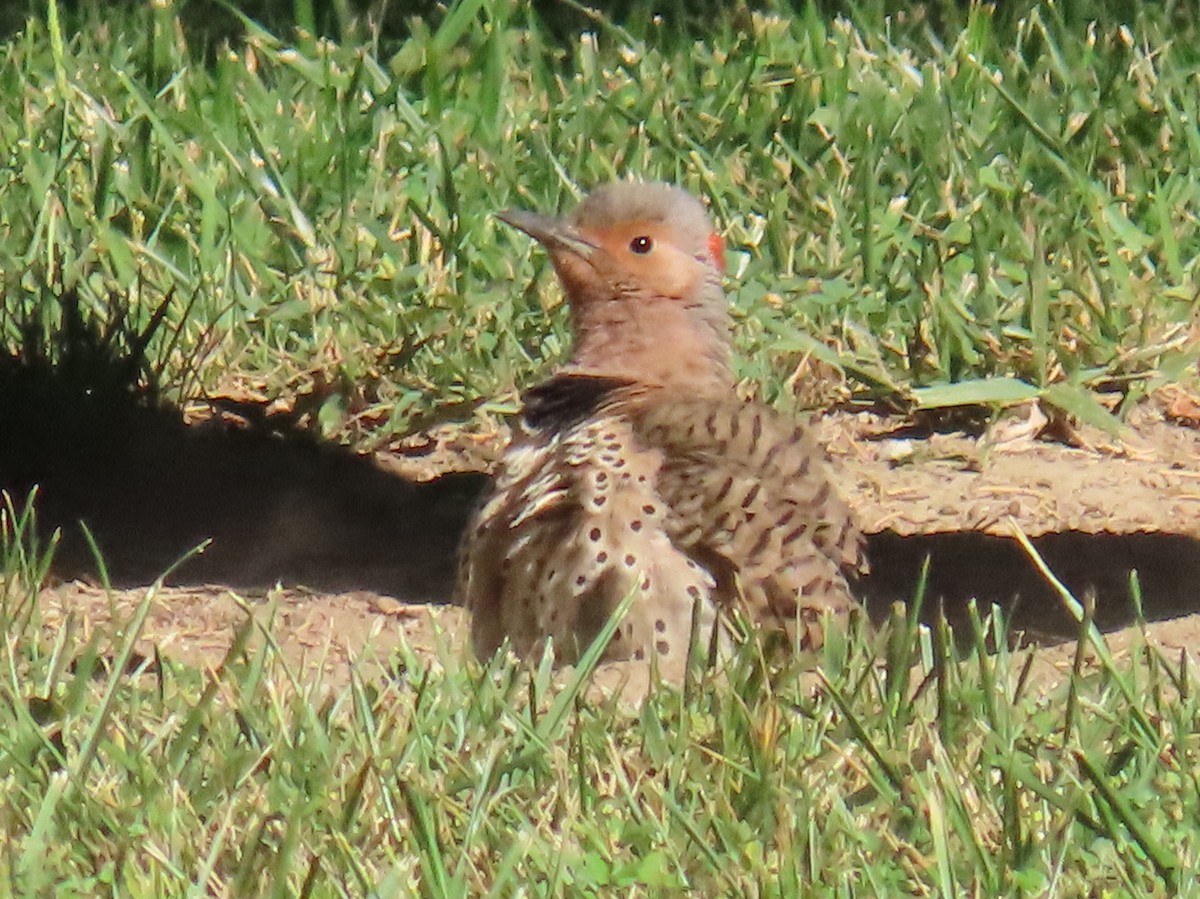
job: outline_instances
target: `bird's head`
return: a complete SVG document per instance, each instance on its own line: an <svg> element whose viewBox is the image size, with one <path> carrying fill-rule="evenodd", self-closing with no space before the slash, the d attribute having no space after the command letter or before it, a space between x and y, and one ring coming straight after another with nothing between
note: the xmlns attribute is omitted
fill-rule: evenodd
<svg viewBox="0 0 1200 899"><path fill-rule="evenodd" d="M575 343L569 370L628 377L647 383L689 385L697 390L726 389L733 382L729 366L729 313L721 282L724 269L723 245L702 204L686 191L663 183L614 182L594 190L568 215L561 218L513 209L500 214L500 218L538 240L546 249L563 284L571 312Z"/></svg>

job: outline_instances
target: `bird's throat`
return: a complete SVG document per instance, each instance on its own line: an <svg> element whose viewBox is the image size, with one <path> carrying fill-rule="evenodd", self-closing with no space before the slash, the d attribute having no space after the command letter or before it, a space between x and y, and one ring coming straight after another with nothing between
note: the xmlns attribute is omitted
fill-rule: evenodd
<svg viewBox="0 0 1200 899"><path fill-rule="evenodd" d="M575 342L569 370L626 378L643 384L683 388L690 394L726 393L734 387L730 359L729 319L726 310L717 304L699 304L673 298L643 297L634 299L626 298L570 304Z"/></svg>

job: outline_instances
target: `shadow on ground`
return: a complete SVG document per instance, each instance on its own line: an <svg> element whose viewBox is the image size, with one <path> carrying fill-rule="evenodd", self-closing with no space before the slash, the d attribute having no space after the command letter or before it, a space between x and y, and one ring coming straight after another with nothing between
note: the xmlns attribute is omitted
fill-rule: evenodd
<svg viewBox="0 0 1200 899"><path fill-rule="evenodd" d="M146 322L138 325L134 296L111 292L104 302L84 301L77 291L46 288L39 295L16 291L0 305L0 331L14 346L0 348L0 487L21 504L36 485L38 521L43 533L62 531L54 572L62 578L95 577L102 562L112 587L147 585L170 570L172 584L219 584L240 588L269 588L279 581L323 591L368 590L414 601L444 600L451 591L457 535L484 478L478 474L452 476L431 484L408 481L345 447L318 440L286 415L269 415L266 407L243 402L232 416L220 411L199 426L186 424L180 411L161 396L162 366L154 357L155 339L175 343L164 323L178 304L172 292L159 296L137 294L137 302L157 304ZM185 555L208 540L205 551L174 568Z"/></svg>
<svg viewBox="0 0 1200 899"><path fill-rule="evenodd" d="M181 565L168 580L175 585L221 584L244 590L267 589L279 582L329 592L365 589L410 602L445 602L451 594L458 537L487 478L473 473L448 475L427 483L411 482L348 449L272 423L236 427L219 420L187 427L172 410L135 409L83 429L58 427L46 443L26 429L23 442L0 448L2 482L14 495L37 482L41 525L63 529L55 572L63 578L96 578L97 567L78 522L85 521L96 540L113 586L130 587L152 582L193 547L209 539L207 551ZM985 611L994 602L1009 611L1013 627L1036 637L1072 637L1077 631L1056 592L1015 540L968 531L904 536L888 531L868 536L872 573L859 586L874 617L884 617L893 601L913 598L925 558L930 558L924 617L943 608L952 624L966 623L966 603L974 597ZM1077 597L1096 596L1096 621L1104 630L1123 627L1135 619L1129 571L1138 571L1146 618L1153 620L1197 612L1195 585L1200 584L1200 540L1166 533L1095 534L1062 531L1037 537L1032 541L1049 566Z"/></svg>
<svg viewBox="0 0 1200 899"><path fill-rule="evenodd" d="M180 586L220 584L244 590L268 589L278 583L326 592L370 591L410 602L445 602L452 593L458 537L487 479L477 473L449 474L431 482L413 482L344 447L319 441L286 418L256 414L216 417L200 425L185 425L179 410L159 400L144 369L147 334L97 328L80 314L77 297L62 296L63 323L51 341L30 339L19 354L0 356L0 486L19 502L37 484L39 522L45 533L56 527L63 533L54 573L63 578L96 578L99 566L79 523L85 521L115 588L150 584L196 546L209 540L205 551L175 568L167 582ZM952 624L964 623L969 599L1008 609L1014 627L1037 637L1073 636L1077 630L1057 594L1014 540L970 531L905 536L885 531L867 537L872 573L860 587L874 617L885 616L892 601L914 598L925 558L930 558L925 617L944 609ZM1104 629L1120 628L1135 619L1128 572L1138 571L1147 620L1168 618L1199 611L1200 541L1176 534L1061 532L1032 540L1048 564L1079 599L1095 594L1097 623ZM55 358L37 347L59 346Z"/></svg>
<svg viewBox="0 0 1200 899"><path fill-rule="evenodd" d="M886 617L891 601L914 597L926 557L930 561L923 618L933 618L940 604L952 626L967 624L967 603L974 597L982 613L994 603L1007 611L1012 628L1036 638L1076 637L1078 628L1058 594L1016 540L971 531L904 536L886 531L868 537L868 552L873 572L862 584L862 593L874 618ZM1129 571L1137 571L1145 619L1152 621L1200 612L1200 541L1178 534L1145 532L1121 534L1068 531L1045 534L1030 540L1045 562L1077 599L1095 598L1095 621L1102 630L1116 630L1137 620Z"/></svg>
<svg viewBox="0 0 1200 899"><path fill-rule="evenodd" d="M444 601L451 593L457 537L485 478L478 474L450 475L428 483L409 481L342 446L318 441L303 431L274 423L232 425L219 419L190 427L170 408L108 408L100 416L76 415L73 421L15 421L0 414L0 432L22 436L0 442L0 486L17 499L38 485L37 513L41 531L62 530L62 540L55 557L54 572L58 577L96 579L99 569L80 522L93 535L113 587L130 587L152 583L196 546L208 541L205 551L181 564L166 581L174 585L221 584L240 589L267 589L279 582L325 591L368 590L415 602Z"/></svg>

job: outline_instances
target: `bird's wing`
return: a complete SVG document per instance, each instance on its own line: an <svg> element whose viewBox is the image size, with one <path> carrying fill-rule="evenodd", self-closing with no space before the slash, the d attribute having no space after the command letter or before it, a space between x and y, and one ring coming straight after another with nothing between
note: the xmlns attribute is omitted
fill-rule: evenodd
<svg viewBox="0 0 1200 899"><path fill-rule="evenodd" d="M648 403L629 412L638 440L663 452L656 488L670 510L666 524L674 543L708 565L721 579L737 581L730 591L745 600L752 612L790 618L805 607L847 610L855 604L845 578L865 569L861 536L848 506L833 487L823 450L806 432L760 404L698 399Z"/></svg>

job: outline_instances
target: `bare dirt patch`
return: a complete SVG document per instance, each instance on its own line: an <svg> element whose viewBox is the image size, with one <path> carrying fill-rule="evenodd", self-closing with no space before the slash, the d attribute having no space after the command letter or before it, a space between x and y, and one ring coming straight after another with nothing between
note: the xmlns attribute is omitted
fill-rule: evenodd
<svg viewBox="0 0 1200 899"><path fill-rule="evenodd" d="M202 539L212 540L204 553L175 570L154 600L144 633L144 645L190 665L219 665L239 624L251 613L269 627L286 660L338 682L365 653L374 671L402 639L420 653L432 654L465 644L465 614L449 607L458 535L486 479L470 471L494 459L504 440L443 430L368 459L275 429L255 430L217 417L199 426L151 430L108 455L107 478L92 477L91 487L60 477L43 483L44 518L65 530L57 582L40 596L47 627L61 626L69 613L86 631L126 619L155 577ZM1038 438L1044 421L1028 407L979 432L921 430L913 422L862 411L829 413L813 423L840 473L840 482L868 533L872 571L861 588L872 614L884 615L893 601L913 598L924 562L929 560L926 612L944 608L952 622L963 621L967 600L999 604L1009 612L1018 631L1051 645L1076 632L1057 593L1013 538L1015 527L1028 534L1047 563L1080 599L1094 600L1098 625L1117 632L1135 620L1129 571L1137 570L1150 639L1173 653L1196 646L1200 630L1200 432L1168 421L1163 406L1146 402L1121 438L1084 430L1072 433L1073 445ZM113 591L100 590L76 520L87 519L105 555ZM1048 652L1039 668L1047 677L1069 665L1073 652L1065 647Z"/></svg>
<svg viewBox="0 0 1200 899"><path fill-rule="evenodd" d="M460 636L464 631L465 613L456 607L406 603L369 591L326 593L282 587L266 591L236 591L224 586L189 586L107 590L75 580L43 591L40 597L42 626L56 633L71 621L82 641L90 640L96 630L111 636L116 628L132 620L139 605L151 591L149 611L134 650L134 667L160 655L179 663L211 670L222 664L239 630L251 621L248 649L253 652L270 638L287 668L308 684L317 685L324 691L344 689L353 668L364 680L386 675L395 666L394 652L403 641L418 657L431 661L444 653L451 657L464 650Z"/></svg>

